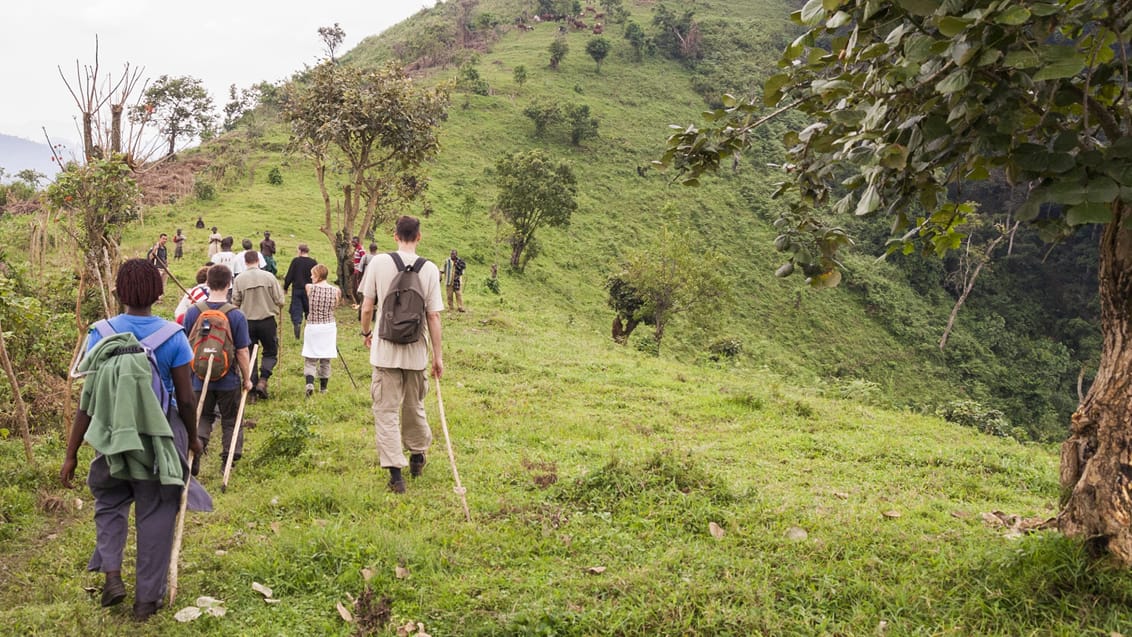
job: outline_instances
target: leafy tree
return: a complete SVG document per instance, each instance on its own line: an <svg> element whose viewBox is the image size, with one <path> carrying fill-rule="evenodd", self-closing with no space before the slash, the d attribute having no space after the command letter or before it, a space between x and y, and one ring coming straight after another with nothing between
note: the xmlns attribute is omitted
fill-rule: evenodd
<svg viewBox="0 0 1132 637"><path fill-rule="evenodd" d="M595 62L597 67L597 72L600 73L600 68L602 63L607 56L611 48L610 42L604 37L598 36L590 38L586 46L586 51Z"/></svg>
<svg viewBox="0 0 1132 637"><path fill-rule="evenodd" d="M317 31L319 36L323 43L327 57L332 63L336 60L335 55L336 51L345 39L346 35L345 31L340 27L339 23L334 23L332 27L319 27Z"/></svg>
<svg viewBox="0 0 1132 637"><path fill-rule="evenodd" d="M789 180L779 193L792 195L792 209L780 222L783 248L793 252L784 275L797 266L818 286L839 281L836 254L848 239L821 214L870 216L893 230L892 250L942 252L960 246L964 211L948 197L948 185L986 179L996 170L1003 170L1009 182L1028 186L1028 199L1017 212L1018 219L1036 224L1047 240L1056 240L1092 223L1104 225L1099 254L1102 349L1097 377L1073 416L1069 438L1062 444L1060 529L1132 566L1132 500L1126 496L1128 457L1132 450L1132 388L1123 380L1132 361L1132 341L1126 338L1132 323L1132 143L1132 104L1127 97L1132 6L1106 0L1062 0L991 3L969 0L942 3L913 0L808 0L793 18L808 29L783 53L782 73L766 80L763 103L810 116L812 124L786 135ZM776 114L760 117L760 105L728 98L704 128L684 128L670 137L666 158L691 182L749 144L747 133ZM791 250L792 237L809 236L820 249L808 252Z"/></svg>
<svg viewBox="0 0 1132 637"><path fill-rule="evenodd" d="M523 112L525 116L532 120L535 126L534 137L542 137L546 132L550 125L562 121L563 117L561 110L556 103L545 100L539 100L527 106Z"/></svg>
<svg viewBox="0 0 1132 637"><path fill-rule="evenodd" d="M325 61L310 71L307 83L293 87L285 108L285 116L291 125L291 146L312 158L324 206L324 214L320 228L337 256L339 282L345 285L352 270L350 238L372 233L377 223L392 216L395 206L418 197L427 186L422 171L424 164L434 158L438 150L437 130L447 115L449 87L421 88L400 68L391 65L378 70L366 70ZM334 170L341 170L345 182L341 187L341 199L337 215L330 192Z"/></svg>
<svg viewBox="0 0 1132 637"><path fill-rule="evenodd" d="M539 150L519 152L501 158L496 165L496 181L500 191L495 205L502 216L513 228L509 240L512 249L510 267L521 271L538 250L534 235L541 226L560 227L568 225L573 211L577 208L576 195L576 179L570 166L563 162L556 162Z"/></svg>
<svg viewBox="0 0 1132 637"><path fill-rule="evenodd" d="M209 132L213 126L212 100L200 80L189 76L175 77L163 75L143 92L144 103L133 108L132 113L134 121L144 124L152 121L156 123L159 131L168 141L167 156L174 156L178 139L189 140Z"/></svg>
<svg viewBox="0 0 1132 637"><path fill-rule="evenodd" d="M624 37L630 44L633 50L634 60L638 62L643 59L643 53L646 47L648 39L644 30L637 22L631 21L625 26Z"/></svg>
<svg viewBox="0 0 1132 637"><path fill-rule="evenodd" d="M692 10L686 10L683 14L677 15L664 4L660 4L655 7L652 21L658 32L655 37L656 47L672 58L690 63L702 57L702 38Z"/></svg>
<svg viewBox="0 0 1132 637"><path fill-rule="evenodd" d="M513 72L513 79L520 88L524 85L528 78L526 66L521 64L514 67Z"/></svg>
<svg viewBox="0 0 1132 637"><path fill-rule="evenodd" d="M570 49L564 37L556 37L549 46L550 60L550 68L557 70L560 63L565 57Z"/></svg>
<svg viewBox="0 0 1132 637"><path fill-rule="evenodd" d="M714 252L695 249L681 236L664 226L658 236L647 248L635 251L630 255L624 276L625 283L643 303L633 314L639 319L651 318L654 329L654 340L658 351L667 326L676 315L697 309L703 316L711 316L729 294L730 286L723 274L724 260Z"/></svg>
<svg viewBox="0 0 1132 637"><path fill-rule="evenodd" d="M263 85L271 86L265 82L260 85L253 85L252 87L238 90L235 84L229 86L229 101L224 105L222 127L223 131L233 131L243 120L251 121L254 110L261 100Z"/></svg>
<svg viewBox="0 0 1132 637"><path fill-rule="evenodd" d="M589 106L572 104L566 107L565 117L570 126L570 135L571 143L576 146L580 144L584 139L597 137L599 123L597 119L591 116Z"/></svg>
<svg viewBox="0 0 1132 637"><path fill-rule="evenodd" d="M609 278L606 283L606 288L609 294L607 301L610 308L616 312L612 325L612 339L619 344L625 344L637 326L642 323L649 325L655 325L655 318L641 293L628 282L628 273L624 271Z"/></svg>
<svg viewBox="0 0 1132 637"><path fill-rule="evenodd" d="M23 169L15 174L17 179L21 181L33 190L37 190L39 186L39 182L46 179L46 175L33 169Z"/></svg>

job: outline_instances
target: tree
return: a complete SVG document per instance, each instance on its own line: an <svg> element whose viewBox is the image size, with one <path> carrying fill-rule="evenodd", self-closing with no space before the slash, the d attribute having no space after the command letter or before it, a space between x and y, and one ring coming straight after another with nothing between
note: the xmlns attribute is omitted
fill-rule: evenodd
<svg viewBox="0 0 1132 637"><path fill-rule="evenodd" d="M655 325L655 318L641 293L628 282L628 272L624 271L607 279L606 288L609 294L607 301L609 307L615 311L615 316L613 320L611 334L614 341L620 344L625 344L637 326L642 323L649 325Z"/></svg>
<svg viewBox="0 0 1132 637"><path fill-rule="evenodd" d="M391 65L375 71L325 62L312 69L305 84L293 86L286 102L284 115L291 125L291 148L302 152L314 160L316 176L324 204L323 218L320 228L337 256L339 285L347 285L352 268L351 237L371 234L378 223L392 217L396 205L413 200L423 193L427 183L422 172L424 165L436 156L439 148L437 134L440 123L447 117L449 86L427 89L417 86L401 68ZM341 200L336 214L330 193L334 171L340 169L345 183L341 187Z"/></svg>
<svg viewBox="0 0 1132 637"><path fill-rule="evenodd" d="M570 49L565 38L560 36L554 39L549 46L550 60L550 68L557 70L560 62L564 59Z"/></svg>
<svg viewBox="0 0 1132 637"><path fill-rule="evenodd" d="M588 138L597 137L599 123L597 119L591 116L588 105L570 104L565 109L565 119L570 125L570 138L573 145L578 146L583 140Z"/></svg>
<svg viewBox="0 0 1132 637"><path fill-rule="evenodd" d="M334 23L332 27L319 27L317 31L319 36L323 43L327 58L332 62L336 61L335 53L338 48L343 42L346 36L345 31L340 27L339 23Z"/></svg>
<svg viewBox="0 0 1132 637"><path fill-rule="evenodd" d="M535 126L534 137L541 137L545 134L549 126L562 121L563 117L561 110L556 103L548 100L539 100L527 106L523 112L525 116L532 120Z"/></svg>
<svg viewBox="0 0 1132 637"><path fill-rule="evenodd" d="M229 100L222 109L224 117L221 128L225 131L232 131L244 120L252 120L254 110L260 101L261 87L253 85L252 87L238 90L235 84L229 86Z"/></svg>
<svg viewBox="0 0 1132 637"><path fill-rule="evenodd" d="M527 80L528 78L526 66L521 64L514 67L513 72L513 79L520 89Z"/></svg>
<svg viewBox="0 0 1132 637"><path fill-rule="evenodd" d="M597 73L600 73L600 68L603 61L607 56L611 48L610 42L604 37L598 36L590 38L586 46L586 51L595 62L597 67Z"/></svg>
<svg viewBox="0 0 1132 637"><path fill-rule="evenodd" d="M152 121L156 123L159 131L168 142L166 156L174 156L178 139L190 140L197 136L210 134L213 124L212 99L200 80L189 76L173 77L163 75L143 92L144 103L132 109L133 120L144 125Z"/></svg>
<svg viewBox="0 0 1132 637"><path fill-rule="evenodd" d="M678 235L665 226L647 248L635 251L630 255L623 278L625 284L642 304L633 312L632 317L654 326L654 339L658 351L667 326L676 315L695 309L705 316L713 314L728 296L730 287L722 273L724 269L723 259L713 252L694 249L684 237L685 233Z"/></svg>
<svg viewBox="0 0 1132 637"><path fill-rule="evenodd" d="M1056 240L1092 223L1104 225L1099 252L1102 351L1097 376L1072 418L1070 435L1061 448L1062 508L1057 519L1060 530L1132 566L1132 502L1125 489L1132 445L1132 387L1123 380L1132 361L1132 303L1132 122L1127 55L1132 35L1132 4L1126 0L1065 0L989 3L966 0L942 3L907 0L809 0L793 17L808 29L783 53L782 73L766 80L763 103L780 109L760 118L760 105L728 98L704 128L684 127L670 137L665 157L689 184L747 145L744 134L782 112L797 110L811 118L809 127L786 134L788 181L779 193L793 196L792 210L780 222L783 247L790 251L791 237L809 234L819 250L793 252L782 274L801 268L813 284L828 285L840 280L835 254L849 239L820 214L871 216L894 230L893 250L941 252L961 246L964 211L948 198L948 185L984 179L1001 169L1011 183L1027 186L1028 196L1015 218L1035 224L1047 240Z"/></svg>
<svg viewBox="0 0 1132 637"><path fill-rule="evenodd" d="M24 183L32 190L37 190L39 186L39 182L46 179L46 175L33 169L23 169L16 173L16 178Z"/></svg>
<svg viewBox="0 0 1132 637"><path fill-rule="evenodd" d="M513 228L509 240L512 250L510 264L512 268L522 271L529 260L537 254L535 231L544 226L559 227L568 225L573 211L577 208L576 195L576 179L570 166L563 162L555 162L538 149L526 152L518 152L504 157L496 163L496 182L500 191L495 205L502 216Z"/></svg>
<svg viewBox="0 0 1132 637"><path fill-rule="evenodd" d="M647 44L647 36L643 28L637 22L631 21L625 26L624 38L628 40L633 50L635 61L640 62Z"/></svg>

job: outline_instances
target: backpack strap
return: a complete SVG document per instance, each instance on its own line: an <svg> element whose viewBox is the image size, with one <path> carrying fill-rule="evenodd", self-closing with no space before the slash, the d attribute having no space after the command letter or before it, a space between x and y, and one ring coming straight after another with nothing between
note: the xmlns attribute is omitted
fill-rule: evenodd
<svg viewBox="0 0 1132 637"><path fill-rule="evenodd" d="M397 272L401 272L405 270L404 262L396 251L387 253L392 257Z"/></svg>
<svg viewBox="0 0 1132 637"><path fill-rule="evenodd" d="M201 313L212 310L212 309L208 304L207 298L193 304ZM227 314L236 308L236 306L225 301L217 310L225 314Z"/></svg>
<svg viewBox="0 0 1132 637"><path fill-rule="evenodd" d="M99 333L100 337L104 338L117 333L117 332L110 323L108 319L103 319L92 324L91 328Z"/></svg>
<svg viewBox="0 0 1132 637"><path fill-rule="evenodd" d="M178 332L183 332L183 326L171 322L168 322L140 341L140 344L152 351L155 351L170 338Z"/></svg>
<svg viewBox="0 0 1132 637"><path fill-rule="evenodd" d="M418 256L417 260L413 264L407 271L411 270L412 271L418 273L420 272L427 260L423 257Z"/></svg>

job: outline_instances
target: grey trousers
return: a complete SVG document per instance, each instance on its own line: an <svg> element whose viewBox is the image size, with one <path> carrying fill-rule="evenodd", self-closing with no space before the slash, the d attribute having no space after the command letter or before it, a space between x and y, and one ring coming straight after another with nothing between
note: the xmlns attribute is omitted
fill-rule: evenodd
<svg viewBox="0 0 1132 637"><path fill-rule="evenodd" d="M227 457L229 450L239 408L239 404L242 391L238 389L223 391L210 389L204 397L201 419L198 425L198 437L206 448L207 447L215 425L216 416L215 411L219 406L222 434L222 444L219 452L222 458ZM241 458L244 439L244 431L241 426L235 451L235 458ZM201 392L195 392L198 403L201 399Z"/></svg>
<svg viewBox="0 0 1132 637"><path fill-rule="evenodd" d="M330 378L331 372L331 359L327 358L316 358L304 357L304 375L320 378Z"/></svg>
<svg viewBox="0 0 1132 637"><path fill-rule="evenodd" d="M406 447L411 453L425 453L432 442L432 434L427 422L424 400L428 390L428 382L425 370L409 370L374 367L371 383L376 442L381 468L397 467L402 468L409 464L403 452Z"/></svg>

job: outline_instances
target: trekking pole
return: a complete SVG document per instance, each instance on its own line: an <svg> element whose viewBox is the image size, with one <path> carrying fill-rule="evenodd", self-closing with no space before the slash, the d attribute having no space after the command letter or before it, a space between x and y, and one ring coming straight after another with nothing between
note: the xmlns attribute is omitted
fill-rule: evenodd
<svg viewBox="0 0 1132 637"><path fill-rule="evenodd" d="M354 390L358 390L358 386L347 365L344 358L341 353L340 349L336 345L336 350L340 361L345 371L353 386Z"/></svg>
<svg viewBox="0 0 1132 637"><path fill-rule="evenodd" d="M442 428L444 434L447 451L455 481L454 492L460 496L462 505L467 521L471 522L470 513L466 498L466 489L462 486L455 461L454 453L447 427L439 377L435 377L437 398L440 417Z"/></svg>
<svg viewBox="0 0 1132 637"><path fill-rule="evenodd" d="M225 464L221 489L221 493L225 493L234 459L245 406L248 393L248 389L243 389L231 440ZM253 348L251 354L251 360L253 365L258 354L259 344L257 343Z"/></svg>
<svg viewBox="0 0 1132 637"><path fill-rule="evenodd" d="M187 454L187 459L189 470L180 498L180 502L177 517L177 526L172 549L168 576L169 606L173 605L177 593L179 562L179 555L182 543L184 524L186 513L189 487L192 476L191 470L194 460L194 452L190 449ZM196 408L196 420L199 425L211 376L214 354L210 354L205 377L203 381L201 396Z"/></svg>
<svg viewBox="0 0 1132 637"><path fill-rule="evenodd" d="M162 260L158 259L157 260L160 264L160 269L164 270L167 275L177 286L185 295L189 295L188 291L179 281L173 274L169 269L166 262Z"/></svg>

